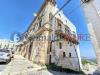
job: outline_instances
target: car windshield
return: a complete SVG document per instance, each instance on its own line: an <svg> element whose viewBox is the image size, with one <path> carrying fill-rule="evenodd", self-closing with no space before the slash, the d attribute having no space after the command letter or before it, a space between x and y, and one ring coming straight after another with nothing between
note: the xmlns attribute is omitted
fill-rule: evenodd
<svg viewBox="0 0 100 75"><path fill-rule="evenodd" d="M9 53L11 51L9 50L0 50L0 52L4 52Z"/></svg>

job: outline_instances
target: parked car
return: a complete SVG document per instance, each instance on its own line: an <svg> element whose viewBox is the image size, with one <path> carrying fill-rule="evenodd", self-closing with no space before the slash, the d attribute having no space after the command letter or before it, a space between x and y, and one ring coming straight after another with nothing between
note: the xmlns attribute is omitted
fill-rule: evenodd
<svg viewBox="0 0 100 75"><path fill-rule="evenodd" d="M12 57L13 57L11 50L7 50L1 49L0 52L0 62L4 62L9 63L10 62Z"/></svg>

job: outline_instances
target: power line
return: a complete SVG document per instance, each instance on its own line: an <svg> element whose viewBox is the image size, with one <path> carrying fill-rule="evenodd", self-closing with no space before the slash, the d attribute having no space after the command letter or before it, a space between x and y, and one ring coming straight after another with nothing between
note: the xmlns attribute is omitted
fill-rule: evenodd
<svg viewBox="0 0 100 75"><path fill-rule="evenodd" d="M52 20L63 8L69 3L70 3L71 0L67 0L69 1L65 1L67 2L56 12L50 20Z"/></svg>
<svg viewBox="0 0 100 75"><path fill-rule="evenodd" d="M72 14L74 12L79 8L80 8L80 5L81 7L84 3L83 1L81 4L75 7L72 11L67 14L68 15Z"/></svg>
<svg viewBox="0 0 100 75"><path fill-rule="evenodd" d="M63 8L69 3L70 3L71 0L67 0L69 1L65 1L67 2L56 12L50 20L52 20ZM79 8L80 8L80 5L81 7L84 3L83 1L81 4L75 7L72 11L67 14L68 15L72 14L74 12Z"/></svg>

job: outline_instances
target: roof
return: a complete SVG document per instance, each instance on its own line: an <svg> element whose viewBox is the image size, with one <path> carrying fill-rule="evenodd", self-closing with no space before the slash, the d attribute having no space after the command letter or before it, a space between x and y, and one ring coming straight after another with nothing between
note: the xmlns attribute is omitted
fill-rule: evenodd
<svg viewBox="0 0 100 75"><path fill-rule="evenodd" d="M37 12L37 16L35 17L30 25L25 33L28 32L28 31L32 25L33 23L39 16L44 7L46 6L47 2L45 1L42 5L38 13Z"/></svg>

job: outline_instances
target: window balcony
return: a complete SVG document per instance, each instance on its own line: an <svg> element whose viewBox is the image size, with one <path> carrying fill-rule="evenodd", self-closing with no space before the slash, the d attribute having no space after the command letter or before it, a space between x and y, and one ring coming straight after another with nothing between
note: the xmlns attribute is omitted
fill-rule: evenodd
<svg viewBox="0 0 100 75"><path fill-rule="evenodd" d="M66 34L68 33L62 33L64 32L60 29L58 29L54 32L57 34L62 36L64 40L65 39L67 41L69 41L75 44L79 44L78 40L76 36L77 35Z"/></svg>
<svg viewBox="0 0 100 75"><path fill-rule="evenodd" d="M64 38L66 40L71 42L75 44L79 44L78 39L77 40L76 36L65 34L67 33L61 33L61 34Z"/></svg>

